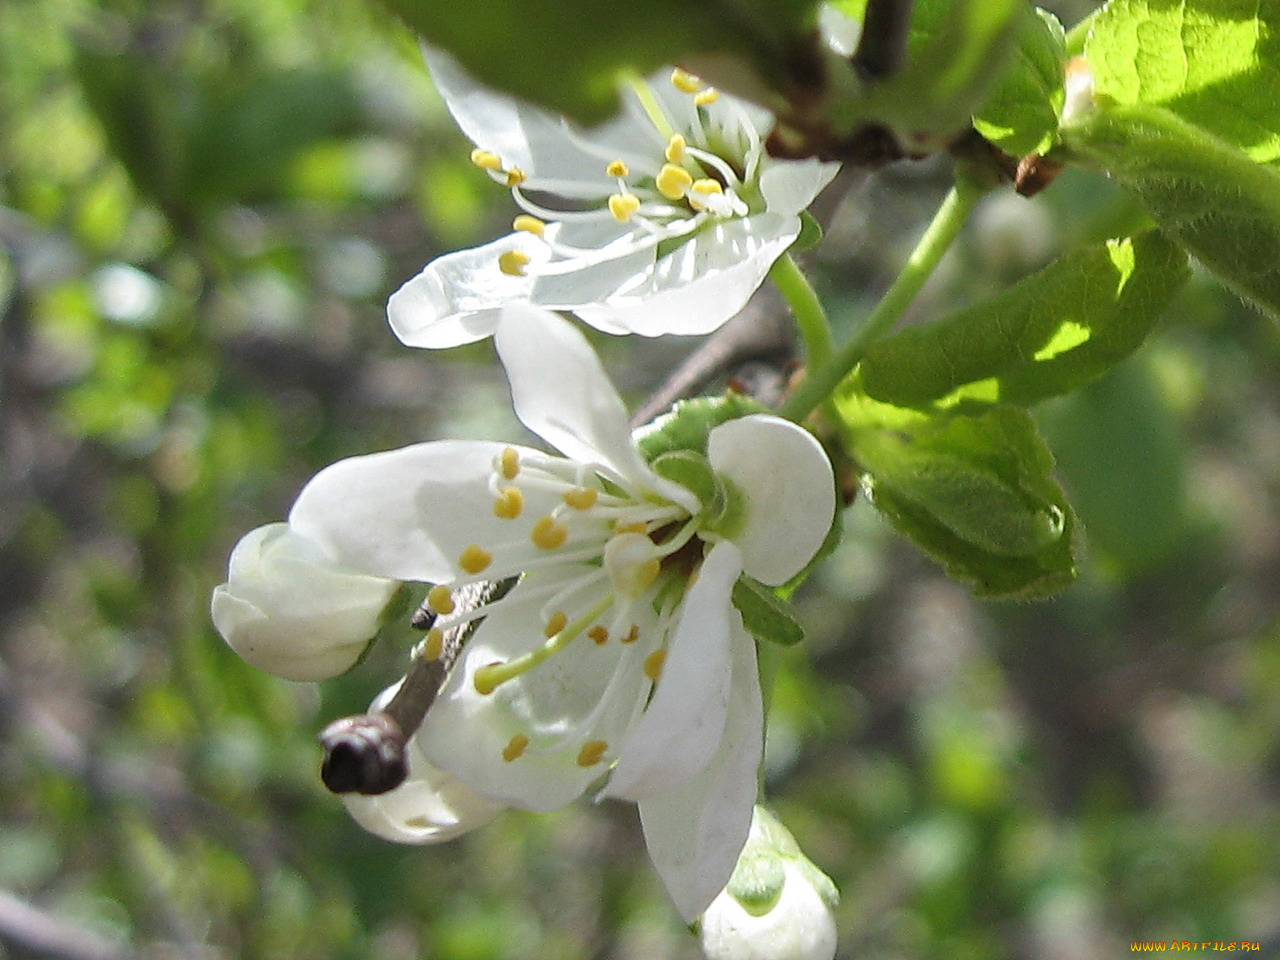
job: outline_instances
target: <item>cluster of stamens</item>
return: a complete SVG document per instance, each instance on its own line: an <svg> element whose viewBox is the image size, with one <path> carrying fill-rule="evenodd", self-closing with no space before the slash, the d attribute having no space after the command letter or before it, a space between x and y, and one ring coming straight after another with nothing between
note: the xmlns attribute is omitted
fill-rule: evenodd
<svg viewBox="0 0 1280 960"><path fill-rule="evenodd" d="M528 753L552 753L576 742L619 697L636 697L635 688L625 682L638 669L649 682L644 698L658 681L666 655L664 644L683 594L684 577L663 577L664 563L682 551L698 532L698 522L684 507L630 490L625 480L599 468L507 447L496 456L487 482L494 516L512 524L512 540L498 544L469 544L457 556L458 580L430 588L426 605L438 618L419 647L418 655L431 660L440 657L444 631L492 613L493 603L462 611L454 600L454 591L464 583L515 576L545 567L569 564L581 565L582 575L548 589L538 608L543 643L522 657L482 665L470 678L477 694L486 695L550 658L582 636L591 641L577 655L615 642L624 651L596 707L570 730L556 736L553 742L534 745L525 733L513 736L501 753L509 763ZM576 762L585 768L611 759L608 742L593 739L581 743ZM530 502L547 503L547 492L555 495L555 504L548 512L536 514L526 508ZM519 559L517 570L503 560L505 555L528 556L528 543L536 549L534 559ZM640 603L649 605L655 612L637 616Z"/></svg>
<svg viewBox="0 0 1280 960"><path fill-rule="evenodd" d="M759 135L743 114L737 125L747 141L740 145L742 156L729 161L710 149L710 138L702 116L704 109L720 99L717 90L677 67L670 77L675 89L692 97L695 106L693 128L684 132L677 131L647 86L638 82L635 90L651 120L667 142L661 157L635 170L622 158L601 156L604 173L617 184L598 209L556 211L533 200L524 188L529 174L518 166L506 166L499 155L479 147L471 153L472 162L510 190L522 213L513 220L513 229L542 239L554 257L536 269L547 275L581 267L582 258L599 258L600 250L577 248L560 240L552 225L599 220L605 216L630 229L633 242L617 247L614 256L654 246L664 240L694 233L711 217L723 219L746 216L751 210L741 194L745 185L754 182L762 149ZM533 258L523 250L511 249L498 256L499 270L508 276L525 276ZM575 138L581 148L599 156L602 149L583 138ZM740 108L732 104L730 111L741 114Z"/></svg>

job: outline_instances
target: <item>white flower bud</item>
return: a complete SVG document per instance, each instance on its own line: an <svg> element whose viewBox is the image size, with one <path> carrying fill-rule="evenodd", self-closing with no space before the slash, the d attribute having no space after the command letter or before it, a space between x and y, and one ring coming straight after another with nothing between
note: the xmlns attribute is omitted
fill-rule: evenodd
<svg viewBox="0 0 1280 960"><path fill-rule="evenodd" d="M708 960L833 960L838 936L832 911L837 897L833 883L801 853L789 833L768 812L757 806L749 837L729 884L708 907L700 921L701 946Z"/></svg>
<svg viewBox="0 0 1280 960"><path fill-rule="evenodd" d="M482 825L504 810L505 806L478 793L453 776L438 769L427 761L415 737L410 739L406 752L408 763L408 776L402 784L387 793L371 796L354 793L344 794L342 799L351 817L366 830L384 839L404 844L427 844L445 842ZM370 712L383 709L401 684L395 684L378 696L370 706Z"/></svg>
<svg viewBox="0 0 1280 960"><path fill-rule="evenodd" d="M231 648L251 665L293 681L317 681L342 673L355 663L379 629L382 612L399 586L397 581L366 575L334 563L311 541L292 530L285 522L256 528L241 539L231 554L228 582L214 589L211 605L212 622Z"/></svg>

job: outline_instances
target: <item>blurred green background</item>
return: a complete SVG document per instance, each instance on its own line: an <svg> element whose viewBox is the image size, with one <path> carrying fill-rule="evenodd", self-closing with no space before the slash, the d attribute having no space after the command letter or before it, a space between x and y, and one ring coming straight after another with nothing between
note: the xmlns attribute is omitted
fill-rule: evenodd
<svg viewBox="0 0 1280 960"><path fill-rule="evenodd" d="M659 960L700 956L649 869L632 807L583 802L555 816L509 815L445 847L401 848L362 833L318 782L315 734L330 718L358 710L400 671L407 646L380 650L355 673L318 687L280 682L240 663L210 629L206 603L237 537L281 517L308 476L340 457L437 437L519 437L489 345L431 354L398 346L382 315L387 295L437 253L488 240L508 227L510 199L471 166L406 33L376 7L333 0L0 0L0 957ZM1280 336L1200 273L1169 310L1169 324L1137 357L1086 392L1037 411L1088 533L1081 583L1049 603L979 605L857 502L844 544L798 597L811 641L783 658L766 759L772 800L807 852L841 886L841 958L1096 960L1128 954L1132 940L1251 941L1280 952ZM1123 231L1136 214L1098 178L1069 173L1038 199L992 194L915 309L923 317L996 289L1078 242ZM945 161L888 167L853 189L811 265L839 323L854 324L889 281L948 183ZM596 339L626 392L639 402L692 345ZM1057 5L1069 25L1090 5Z"/></svg>

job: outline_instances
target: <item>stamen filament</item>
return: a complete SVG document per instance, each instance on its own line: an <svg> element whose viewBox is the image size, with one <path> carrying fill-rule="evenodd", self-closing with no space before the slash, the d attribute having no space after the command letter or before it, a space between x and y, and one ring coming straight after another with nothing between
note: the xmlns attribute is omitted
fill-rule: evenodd
<svg viewBox="0 0 1280 960"><path fill-rule="evenodd" d="M586 614L576 619L534 651L509 661L489 664L478 669L472 678L476 691L483 695L490 693L500 685L523 674L533 667L543 662L562 649L591 625L613 600L611 596L605 598Z"/></svg>

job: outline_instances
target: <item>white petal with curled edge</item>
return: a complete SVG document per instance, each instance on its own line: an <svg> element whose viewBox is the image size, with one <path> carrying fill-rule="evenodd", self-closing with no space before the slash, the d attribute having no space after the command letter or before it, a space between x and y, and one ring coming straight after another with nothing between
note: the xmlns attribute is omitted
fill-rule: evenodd
<svg viewBox="0 0 1280 960"><path fill-rule="evenodd" d="M672 900L685 920L692 923L728 882L749 832L757 790L757 774L763 747L763 713L755 646L734 610L730 642L732 651L732 676L728 717L718 751L701 774L671 790L639 801L639 812L649 854Z"/></svg>
<svg viewBox="0 0 1280 960"><path fill-rule="evenodd" d="M603 796L636 800L654 796L698 774L715 754L724 732L730 696L730 623L738 616L731 603L732 586L741 572L741 557L735 545L724 541L714 547L702 565L697 580L686 595L654 695L643 716L628 735Z"/></svg>
<svg viewBox="0 0 1280 960"><path fill-rule="evenodd" d="M744 220L733 220L704 230L657 261L652 270L624 292L603 298L599 302L575 308L575 313L587 324L608 331L620 329L643 336L678 335L701 335L715 330L739 312L763 281L774 261L791 245L799 231L799 220L794 216L780 216L766 213Z"/></svg>
<svg viewBox="0 0 1280 960"><path fill-rule="evenodd" d="M494 341L509 379L516 414L525 425L572 460L606 466L624 478L650 491L655 491L689 509L696 509L696 499L684 488L659 478L645 465L632 441L626 408L595 353L584 336L559 316L524 303L505 307Z"/></svg>
<svg viewBox="0 0 1280 960"><path fill-rule="evenodd" d="M410 346L437 349L469 343L490 336L496 327L501 307L508 302L528 298L533 288L532 275L515 276L504 273L499 266L499 257L508 252L522 252L533 266L550 258L548 247L532 234L518 231L483 246L447 254L432 261L416 276L400 287L388 300L387 310L390 325L401 341Z"/></svg>
<svg viewBox="0 0 1280 960"><path fill-rule="evenodd" d="M571 803L606 772L605 761L584 767L578 764L579 751L588 741L603 740L611 747L620 740L633 716L644 678L640 665L653 644L652 621L637 607L641 639L629 645L612 640L600 645L581 635L566 648L484 695L475 689L476 671L493 663L510 662L539 648L544 643L541 609L550 595L598 573L600 568L576 564L529 573L486 618L469 641L416 736L430 762L492 798L523 809L546 812ZM509 761L503 753L516 735L530 738L526 751ZM572 606L564 610L571 622L587 611ZM579 603L587 607L597 594L584 590Z"/></svg>
<svg viewBox="0 0 1280 960"><path fill-rule="evenodd" d="M492 577L515 575L540 553L527 537L530 524L560 501L552 492L527 490L523 514L513 521L495 517L489 483L495 457L511 446L522 456L546 457L532 449L489 442L437 441L339 461L319 473L304 487L290 514L290 525L322 546L344 564L361 571L395 579L428 582L450 581L459 576L458 557L473 543L493 553Z"/></svg>
<svg viewBox="0 0 1280 960"><path fill-rule="evenodd" d="M575 130L562 117L481 85L450 56L424 44L423 55L436 86L459 127L479 147L497 154L506 167L519 166L529 177L527 188L552 192L568 198L603 197L615 189L614 180L605 174L605 165L616 156L629 163L655 150L652 123L637 124L634 116L622 116L586 133Z"/></svg>
<svg viewBox="0 0 1280 960"><path fill-rule="evenodd" d="M771 415L753 415L729 421L712 429L708 439L708 458L715 471L730 480L744 497L745 516L743 526L732 539L742 551L744 572L770 586L781 584L800 572L819 549L833 522L836 505L833 469L824 450L811 433L794 423Z"/></svg>
<svg viewBox="0 0 1280 960"><path fill-rule="evenodd" d="M768 211L780 214L797 214L808 207L820 190L832 180L839 169L839 164L822 162L814 159L776 162L764 169L760 176L760 188Z"/></svg>

